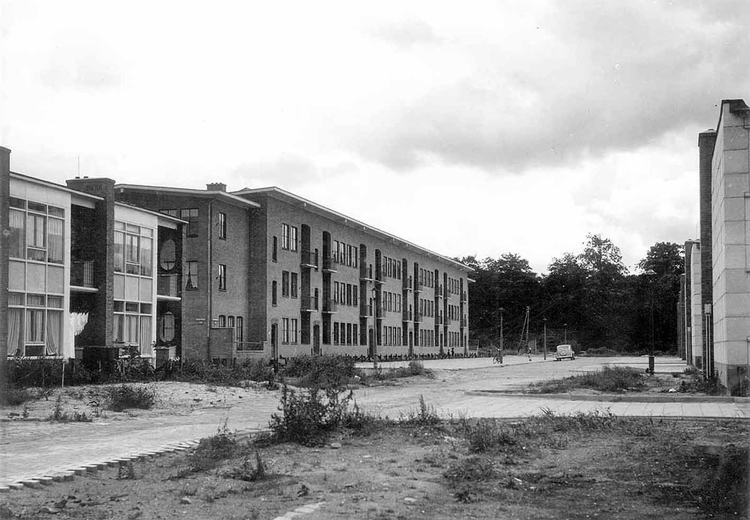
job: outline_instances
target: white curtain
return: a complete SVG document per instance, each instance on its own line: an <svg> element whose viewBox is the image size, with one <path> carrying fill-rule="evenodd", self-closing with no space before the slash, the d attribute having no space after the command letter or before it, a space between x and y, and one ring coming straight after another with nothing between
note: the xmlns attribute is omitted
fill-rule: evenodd
<svg viewBox="0 0 750 520"><path fill-rule="evenodd" d="M86 325L88 321L88 313L70 313L69 318L72 332L74 336L78 335L82 332Z"/></svg>
<svg viewBox="0 0 750 520"><path fill-rule="evenodd" d="M47 328L46 351L46 355L56 355L61 354L62 322L63 313L60 311L50 311L47 312Z"/></svg>
<svg viewBox="0 0 750 520"><path fill-rule="evenodd" d="M140 321L140 339L139 344L141 356L146 357L151 357L154 355L152 337L152 320L150 316L141 316Z"/></svg>
<svg viewBox="0 0 750 520"><path fill-rule="evenodd" d="M8 313L8 334L7 345L8 355L20 355L22 327L23 309L13 308L9 308Z"/></svg>
<svg viewBox="0 0 750 520"><path fill-rule="evenodd" d="M48 261L55 263L63 263L63 220L48 218Z"/></svg>

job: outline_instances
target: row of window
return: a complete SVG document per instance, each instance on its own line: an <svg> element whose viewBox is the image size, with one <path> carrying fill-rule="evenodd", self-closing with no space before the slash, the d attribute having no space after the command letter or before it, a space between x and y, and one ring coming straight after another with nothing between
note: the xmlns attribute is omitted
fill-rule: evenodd
<svg viewBox="0 0 750 520"><path fill-rule="evenodd" d="M123 272L129 274L149 277L153 275L153 239L154 233L153 229L125 223L117 220L115 226L113 250L114 256L114 272Z"/></svg>
<svg viewBox="0 0 750 520"><path fill-rule="evenodd" d="M282 271L282 297L298 298L298 273L286 271ZM276 299L275 294L275 286L273 290L274 295L272 299L274 304Z"/></svg>
<svg viewBox="0 0 750 520"><path fill-rule="evenodd" d="M385 346L401 346L403 341L402 334L402 328L393 326L383 326L379 344Z"/></svg>
<svg viewBox="0 0 750 520"><path fill-rule="evenodd" d="M381 268L384 276L395 278L399 280L402 278L401 272L401 262L395 259L384 256L383 255Z"/></svg>
<svg viewBox="0 0 750 520"><path fill-rule="evenodd" d="M450 277L448 279L448 284L447 289L449 293L454 294L459 294L460 292L460 283L459 279L458 279Z"/></svg>
<svg viewBox="0 0 750 520"><path fill-rule="evenodd" d="M426 346L440 346L436 342L436 336L434 330L425 329L421 329L419 335L419 345Z"/></svg>
<svg viewBox="0 0 750 520"><path fill-rule="evenodd" d="M435 303L433 300L423 299L419 299L419 309L420 315L427 317L435 317Z"/></svg>
<svg viewBox="0 0 750 520"><path fill-rule="evenodd" d="M390 312L401 312L402 308L402 295L398 293L384 292L382 294L382 305L384 310Z"/></svg>
<svg viewBox="0 0 750 520"><path fill-rule="evenodd" d="M234 341L239 343L243 342L244 335L243 330L243 321L244 321L242 316L223 315L219 315L217 321L217 327L222 328L234 328Z"/></svg>
<svg viewBox="0 0 750 520"><path fill-rule="evenodd" d="M356 268L359 264L358 257L358 248L349 244L336 240L334 240L332 246L331 254L333 261L340 265L342 265Z"/></svg>
<svg viewBox="0 0 750 520"><path fill-rule="evenodd" d="M435 287L435 272L427 269L419 268L419 281L420 285L427 287Z"/></svg>
<svg viewBox="0 0 750 520"><path fill-rule="evenodd" d="M113 317L114 319L114 339L115 343L123 343L130 346L139 346L143 352L149 348L152 342L152 331L151 329L153 308L151 303L144 303L128 301L115 300Z"/></svg>
<svg viewBox="0 0 750 520"><path fill-rule="evenodd" d="M35 261L62 264L64 256L64 209L18 198L10 197L9 226L9 254L11 258L25 259Z"/></svg>
<svg viewBox="0 0 750 520"><path fill-rule="evenodd" d="M452 320L458 320L460 317L460 310L459 306L453 305L448 305L448 317Z"/></svg>
<svg viewBox="0 0 750 520"><path fill-rule="evenodd" d="M359 344L358 328L359 329L358 324L354 323L333 322L333 345L353 345L355 346Z"/></svg>
<svg viewBox="0 0 750 520"><path fill-rule="evenodd" d="M353 306L359 306L359 287L354 284L350 284L342 282L334 282L333 293L333 298L334 302L342 305Z"/></svg>
<svg viewBox="0 0 750 520"><path fill-rule="evenodd" d="M10 292L8 296L8 355L27 356L33 356L56 355L60 353L62 344L63 318L63 296L53 295L14 293Z"/></svg>

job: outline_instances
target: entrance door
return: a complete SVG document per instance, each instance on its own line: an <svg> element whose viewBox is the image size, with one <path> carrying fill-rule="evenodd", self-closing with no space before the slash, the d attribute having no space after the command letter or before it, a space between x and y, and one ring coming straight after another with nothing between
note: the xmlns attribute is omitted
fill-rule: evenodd
<svg viewBox="0 0 750 520"><path fill-rule="evenodd" d="M314 325L313 330L313 355L320 355L320 325Z"/></svg>
<svg viewBox="0 0 750 520"><path fill-rule="evenodd" d="M278 324L271 324L271 349L272 359L277 363L279 355L278 350Z"/></svg>

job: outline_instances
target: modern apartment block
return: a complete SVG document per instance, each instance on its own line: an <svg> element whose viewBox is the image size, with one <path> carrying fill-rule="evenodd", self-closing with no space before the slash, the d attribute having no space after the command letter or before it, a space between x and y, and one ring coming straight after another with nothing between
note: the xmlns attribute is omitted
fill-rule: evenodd
<svg viewBox="0 0 750 520"><path fill-rule="evenodd" d="M157 334L157 325L163 317L159 310L160 295L157 286L157 244L169 238L177 244L181 243L182 225L180 220L143 209L117 203L113 196L114 181L107 179L75 179L62 186L10 171L10 151L2 147L2 182L7 184L9 194L0 207L3 217L5 239L0 266L8 277L2 288L0 302L5 315L5 342L8 356L78 358L88 349L94 358L113 358L120 353L135 349L145 356L153 357ZM179 303L173 312L181 313Z"/></svg>
<svg viewBox="0 0 750 520"><path fill-rule="evenodd" d="M130 352L146 357L229 362L251 358L275 359L306 354L341 354L373 359L388 357L462 355L468 353L468 267L278 188L245 189L230 194L223 183L208 184L206 190L121 184L107 178L75 178L63 186L10 171L10 151L0 147L0 187L8 196L0 198L0 223L4 226L0 270L0 318L7 325L0 336L9 356L73 358L110 360Z"/></svg>
<svg viewBox="0 0 750 520"><path fill-rule="evenodd" d="M699 134L700 208L701 243L692 245L690 268L693 289L691 310L693 354L696 366L700 366L706 375L717 375L721 383L733 392L741 391L748 383L748 370L750 363L750 109L743 100L723 100L716 129ZM696 309L698 300L701 308Z"/></svg>

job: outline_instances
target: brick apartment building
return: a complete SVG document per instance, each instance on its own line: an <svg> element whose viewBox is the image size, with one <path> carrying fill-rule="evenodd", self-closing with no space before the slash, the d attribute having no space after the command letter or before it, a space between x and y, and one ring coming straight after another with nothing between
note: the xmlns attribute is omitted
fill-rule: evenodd
<svg viewBox="0 0 750 520"><path fill-rule="evenodd" d="M732 392L740 391L747 384L750 359L750 109L743 100L723 100L716 129L699 133L700 219L700 243L688 242L690 249L686 264L691 282L691 306L685 306L689 326L684 333L689 334L694 364L702 369L706 376L715 374L726 388Z"/></svg>
<svg viewBox="0 0 750 520"><path fill-rule="evenodd" d="M464 355L468 348L468 267L278 188L250 189L229 193L223 183L208 184L206 190L119 184L108 178L75 178L63 186L10 171L10 151L0 147L0 195L0 223L4 229L0 267L0 320L8 326L0 329L0 341L7 346L9 356L73 358L87 354L109 359L133 351L145 357L178 357L189 360L231 361L254 357L271 359L306 354L344 354L362 357Z"/></svg>

